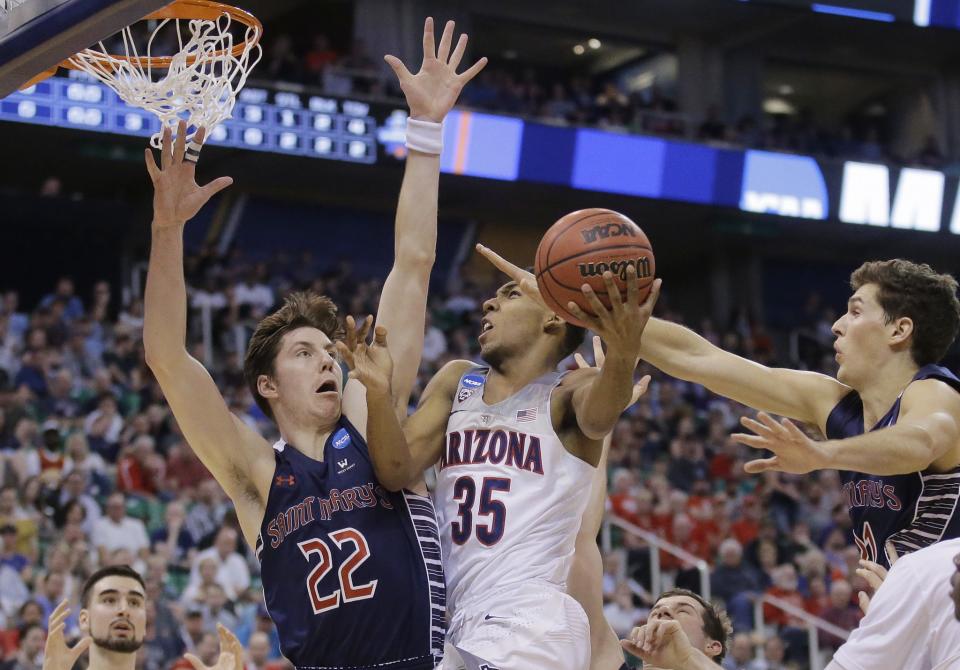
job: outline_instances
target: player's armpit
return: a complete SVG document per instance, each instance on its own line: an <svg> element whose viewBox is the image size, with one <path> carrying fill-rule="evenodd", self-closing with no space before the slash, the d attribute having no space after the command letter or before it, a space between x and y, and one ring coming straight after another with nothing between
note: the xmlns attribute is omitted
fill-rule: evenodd
<svg viewBox="0 0 960 670"><path fill-rule="evenodd" d="M439 460L443 449L445 431L460 378L474 364L469 361L457 360L448 363L433 377L426 387L416 410L404 423L403 428L406 439L417 469L417 473L421 473Z"/></svg>
<svg viewBox="0 0 960 670"><path fill-rule="evenodd" d="M935 379L926 379L911 383L904 392L901 404L901 414L897 422L898 426L912 426L918 429L925 439L921 441L925 448L925 455L923 459L928 463L924 468L936 472L944 472L955 468L960 462L960 394L945 382Z"/></svg>

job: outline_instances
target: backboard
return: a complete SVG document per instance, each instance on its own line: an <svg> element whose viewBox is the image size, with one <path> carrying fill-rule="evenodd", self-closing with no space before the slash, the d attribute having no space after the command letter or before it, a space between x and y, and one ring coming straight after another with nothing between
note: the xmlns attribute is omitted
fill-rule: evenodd
<svg viewBox="0 0 960 670"><path fill-rule="evenodd" d="M0 98L7 96L39 73L55 66L68 57L110 36L154 11L168 4L170 0L0 0Z"/></svg>

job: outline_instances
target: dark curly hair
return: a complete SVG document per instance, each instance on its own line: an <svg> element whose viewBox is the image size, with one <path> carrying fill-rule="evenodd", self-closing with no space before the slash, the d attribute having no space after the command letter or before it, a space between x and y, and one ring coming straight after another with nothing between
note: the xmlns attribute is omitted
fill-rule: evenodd
<svg viewBox="0 0 960 670"><path fill-rule="evenodd" d="M657 598L657 602L667 597L684 596L691 598L700 604L703 609L702 621L704 633L708 639L718 641L721 645L721 650L719 654L711 659L718 665L721 665L727 651L729 639L733 632L733 627L729 617L724 609L708 601L695 592L681 588L676 588L664 592Z"/></svg>
<svg viewBox="0 0 960 670"><path fill-rule="evenodd" d="M960 301L957 297L958 282L951 275L936 273L928 264L918 264L902 259L866 262L851 274L850 287L855 291L867 284L875 284L878 288L877 297L888 323L898 318L909 317L913 323L911 354L915 363L920 367L938 362L944 357L960 330Z"/></svg>
<svg viewBox="0 0 960 670"><path fill-rule="evenodd" d="M244 377L255 401L264 414L274 420L274 415L266 399L259 393L257 381L260 375L273 375L275 371L275 360L280 348L280 342L286 333L301 327L313 327L323 332L334 342L344 337L343 327L337 316L337 308L330 298L309 291L292 293L286 297L282 307L262 320L257 326L248 345L244 362Z"/></svg>

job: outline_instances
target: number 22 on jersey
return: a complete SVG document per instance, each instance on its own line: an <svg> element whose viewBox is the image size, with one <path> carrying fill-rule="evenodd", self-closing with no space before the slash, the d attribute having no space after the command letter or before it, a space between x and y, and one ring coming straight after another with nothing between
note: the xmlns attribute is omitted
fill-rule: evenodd
<svg viewBox="0 0 960 670"><path fill-rule="evenodd" d="M453 489L454 500L460 504L457 512L459 520L451 522L452 541L459 545L465 544L475 532L478 541L486 546L493 546L501 540L505 530L507 511L505 503L493 497L497 494L510 492L511 480L507 478L484 477L480 486L479 502L474 514L474 506L477 501L477 482L470 476L461 476L455 481Z"/></svg>
<svg viewBox="0 0 960 670"><path fill-rule="evenodd" d="M363 534L354 528L343 528L327 535L338 550L343 549L344 545L350 543L353 547L353 552L342 562L338 571L339 588L326 595L320 594L320 582L333 568L333 557L329 544L319 537L297 543L307 562L314 553L320 557L320 563L308 574L306 586L314 614L318 614L338 608L340 604L372 598L376 591L378 580L373 580L365 584L357 585L353 583L353 574L370 556L369 546Z"/></svg>

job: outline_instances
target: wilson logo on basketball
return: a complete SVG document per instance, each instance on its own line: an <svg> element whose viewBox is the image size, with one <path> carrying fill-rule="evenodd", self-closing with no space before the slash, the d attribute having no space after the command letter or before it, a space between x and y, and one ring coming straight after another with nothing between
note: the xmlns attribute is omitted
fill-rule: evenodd
<svg viewBox="0 0 960 670"><path fill-rule="evenodd" d="M579 274L582 278L601 276L608 271L622 280L626 282L627 274L627 269L632 266L637 269L637 275L638 279L643 279L651 277L649 257L642 257L638 259L629 259L621 261L617 261L593 263L578 263Z"/></svg>
<svg viewBox="0 0 960 670"><path fill-rule="evenodd" d="M588 244L596 242L596 241L613 237L625 236L636 237L636 233L631 227L624 224L614 222L596 226L590 229L580 230L584 243Z"/></svg>

